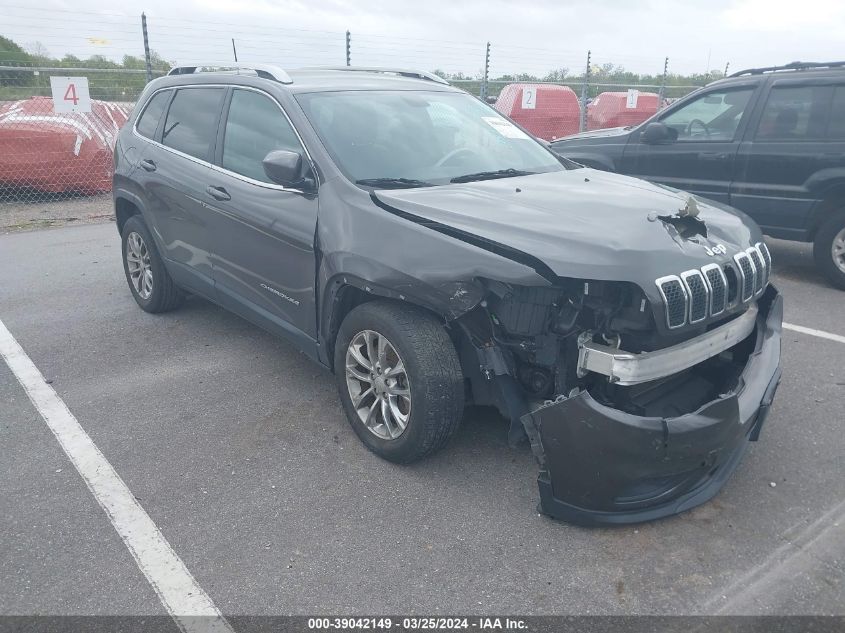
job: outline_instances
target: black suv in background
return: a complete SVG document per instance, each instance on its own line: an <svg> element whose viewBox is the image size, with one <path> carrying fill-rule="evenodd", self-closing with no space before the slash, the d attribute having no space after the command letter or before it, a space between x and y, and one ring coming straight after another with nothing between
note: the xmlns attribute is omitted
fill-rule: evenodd
<svg viewBox="0 0 845 633"><path fill-rule="evenodd" d="M740 209L757 221L767 235L784 239L813 242L816 264L833 284L845 290L845 62L816 64L795 62L786 66L745 70L712 83L668 107L635 128L614 128L578 134L551 143L553 151L587 166L632 175L681 189Z"/></svg>
<svg viewBox="0 0 845 633"><path fill-rule="evenodd" d="M125 272L133 298L143 310L153 313L176 309L188 292L205 297L289 340L314 360L333 371L347 420L365 445L383 458L406 464L441 448L458 427L466 403L494 406L510 421L510 440L529 440L542 469L538 481L543 512L556 517L589 524L641 521L679 512L712 498L735 468L751 440L756 440L779 382L782 299L770 282L771 258L758 226L743 214L658 185L582 167L556 155L488 105L428 73L389 69L305 69L288 72L273 66L238 67L237 72L205 72L188 65L150 83L117 139L113 190Z"/></svg>

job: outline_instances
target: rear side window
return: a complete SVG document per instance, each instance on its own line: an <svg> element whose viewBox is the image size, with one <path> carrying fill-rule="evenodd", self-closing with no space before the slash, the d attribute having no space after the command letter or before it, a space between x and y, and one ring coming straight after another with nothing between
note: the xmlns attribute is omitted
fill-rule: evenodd
<svg viewBox="0 0 845 633"><path fill-rule="evenodd" d="M148 103L145 109L139 118L136 127L138 133L145 137L152 139L154 136L165 107L172 91L167 90L156 93Z"/></svg>
<svg viewBox="0 0 845 633"><path fill-rule="evenodd" d="M177 90L166 117L162 140L163 144L174 149L203 160L208 160L211 146L216 136L216 124L224 93L223 88L192 88Z"/></svg>
<svg viewBox="0 0 845 633"><path fill-rule="evenodd" d="M262 161L270 151L285 150L301 152L302 148L293 129L277 104L268 97L256 92L245 90L234 90L227 118L223 145L222 168L262 182L271 182L264 172Z"/></svg>
<svg viewBox="0 0 845 633"><path fill-rule="evenodd" d="M845 86L836 86L834 89L828 132L826 138L833 140L845 140Z"/></svg>
<svg viewBox="0 0 845 633"><path fill-rule="evenodd" d="M755 140L797 140L822 138L825 132L826 114L830 96L830 88L826 86L802 86L782 87L774 86L769 95L757 131Z"/></svg>

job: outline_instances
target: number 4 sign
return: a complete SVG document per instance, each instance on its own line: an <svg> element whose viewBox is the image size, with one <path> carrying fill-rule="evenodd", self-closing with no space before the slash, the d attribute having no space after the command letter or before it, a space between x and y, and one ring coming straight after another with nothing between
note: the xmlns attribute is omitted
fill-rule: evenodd
<svg viewBox="0 0 845 633"><path fill-rule="evenodd" d="M54 110L57 113L86 112L91 112L91 102L89 94L89 89L87 77L59 77L51 76L50 78Z"/></svg>

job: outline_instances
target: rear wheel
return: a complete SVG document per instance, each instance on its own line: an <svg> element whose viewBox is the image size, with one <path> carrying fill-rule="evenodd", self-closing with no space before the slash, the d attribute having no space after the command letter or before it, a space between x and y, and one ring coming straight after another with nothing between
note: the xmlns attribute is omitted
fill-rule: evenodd
<svg viewBox="0 0 845 633"><path fill-rule="evenodd" d="M427 312L401 304L385 301L364 303L350 312L343 321L335 344L334 365L339 393L349 422L360 439L370 450L389 461L407 463L421 459L441 448L457 430L463 411L463 377L455 348L443 325Z"/></svg>
<svg viewBox="0 0 845 633"><path fill-rule="evenodd" d="M845 290L845 209L835 214L822 224L816 235L814 243L814 253L816 264L820 270L835 287Z"/></svg>
<svg viewBox="0 0 845 633"><path fill-rule="evenodd" d="M166 312L178 308L184 300L184 294L175 284L166 269L149 231L140 215L134 215L125 222L122 232L122 258L127 281L134 299L143 310L152 313Z"/></svg>

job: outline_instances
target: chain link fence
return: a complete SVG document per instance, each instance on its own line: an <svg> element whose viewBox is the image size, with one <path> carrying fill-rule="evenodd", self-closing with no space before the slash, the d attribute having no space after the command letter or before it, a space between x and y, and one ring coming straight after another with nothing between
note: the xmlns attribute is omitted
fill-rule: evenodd
<svg viewBox="0 0 845 633"><path fill-rule="evenodd" d="M236 60L278 64L285 67L353 65L410 68L432 71L471 94L485 100L540 138L551 140L581 131L638 124L669 103L713 79L713 73L684 78L670 74L668 60L657 60L658 72L652 75L632 73L593 54L514 46L342 32L281 29L251 24L231 24L182 20L169 17L165 20L115 13L103 14L20 7L0 29L0 202L26 204L86 196L99 196L105 205L111 186L112 153L116 135L147 82L166 73L173 64L195 62L224 65ZM91 105L80 111L68 111L68 101L79 100L86 83ZM621 61L643 67L647 60L629 58Z"/></svg>

